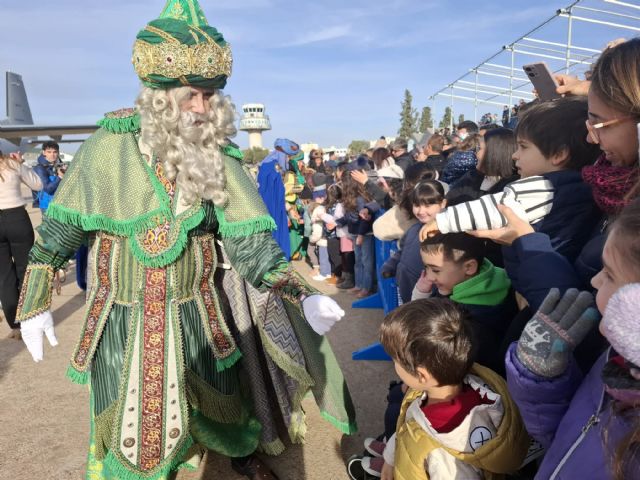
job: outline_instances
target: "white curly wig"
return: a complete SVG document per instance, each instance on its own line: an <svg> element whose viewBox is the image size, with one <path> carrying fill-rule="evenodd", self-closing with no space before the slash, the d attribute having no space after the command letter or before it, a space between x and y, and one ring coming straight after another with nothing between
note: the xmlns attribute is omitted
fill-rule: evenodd
<svg viewBox="0 0 640 480"><path fill-rule="evenodd" d="M179 105L191 95L191 87L181 87L165 90L143 87L136 101L136 105L141 117L141 139L163 163L166 175L169 180L175 180L185 202L190 205L199 198L206 200L212 200L215 205L221 207L225 205L227 198L225 191L224 159L220 149L228 143L228 139L238 133L235 127L236 109L229 96L225 96L217 89L209 100L211 108L208 113L200 115L189 112L181 112ZM201 124L194 123L195 120L202 120Z"/></svg>

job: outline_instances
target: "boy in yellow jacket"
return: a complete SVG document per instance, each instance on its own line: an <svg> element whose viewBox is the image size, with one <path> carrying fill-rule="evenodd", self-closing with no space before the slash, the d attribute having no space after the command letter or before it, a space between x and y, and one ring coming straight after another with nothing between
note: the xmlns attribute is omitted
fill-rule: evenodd
<svg viewBox="0 0 640 480"><path fill-rule="evenodd" d="M381 327L381 342L393 361L397 373L409 389L404 399L395 434L388 440L382 459L369 459L367 463L381 463L381 475L383 480L449 479L454 478L477 479L495 479L518 469L524 458L530 441L518 411L508 394L504 380L492 371L473 362L475 347L472 331L465 313L452 301L442 298L415 300L401 306L388 315Z"/></svg>

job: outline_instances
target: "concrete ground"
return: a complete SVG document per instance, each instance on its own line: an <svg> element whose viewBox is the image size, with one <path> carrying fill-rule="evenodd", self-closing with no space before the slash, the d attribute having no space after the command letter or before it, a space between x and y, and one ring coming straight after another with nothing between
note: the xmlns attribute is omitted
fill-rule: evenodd
<svg viewBox="0 0 640 480"><path fill-rule="evenodd" d="M76 480L84 478L89 433L87 388L70 383L64 375L80 331L85 298L75 282L75 272L70 269L60 295L53 295L53 314L59 346L52 349L45 340L45 357L43 362L34 363L22 342L7 338L9 331L6 322L0 323L0 403L1 407L0 464L0 478L18 480L52 479L59 480ZM345 318L335 326L328 335L348 383L356 408L360 433L349 437L342 435L320 417L318 409L310 398L304 401L308 426L305 446L291 446L283 455L264 459L283 480L333 480L346 479L345 460L353 454L362 451L362 440L367 436L375 436L382 431L386 389L389 381L396 377L390 362L355 362L351 360L351 352L374 341L383 316L382 310L351 309L354 297L333 287L311 281L317 287L334 298L346 312ZM180 472L178 480L212 479L237 480L243 478L230 469L228 460L210 453L198 472ZM35 227L40 223L40 211L28 207ZM305 275L311 270L306 264L295 262L296 268Z"/></svg>

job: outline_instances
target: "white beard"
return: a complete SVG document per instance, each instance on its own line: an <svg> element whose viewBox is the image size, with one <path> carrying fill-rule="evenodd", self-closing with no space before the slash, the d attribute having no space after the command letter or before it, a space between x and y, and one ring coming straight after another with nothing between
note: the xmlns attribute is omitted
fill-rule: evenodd
<svg viewBox="0 0 640 480"><path fill-rule="evenodd" d="M176 128L169 132L167 145L160 148L160 152L165 151L166 155L162 156L166 173L168 179L175 180L180 191L183 199L188 204L192 204L199 198L205 200L214 200L216 193L219 189L216 185L212 172L218 148L214 141L212 121L207 116L190 112L182 112L176 124Z"/></svg>

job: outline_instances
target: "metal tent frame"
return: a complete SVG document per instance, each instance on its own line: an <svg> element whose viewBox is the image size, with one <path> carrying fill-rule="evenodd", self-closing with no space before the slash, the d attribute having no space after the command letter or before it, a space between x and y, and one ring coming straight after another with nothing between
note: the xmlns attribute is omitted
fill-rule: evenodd
<svg viewBox="0 0 640 480"><path fill-rule="evenodd" d="M478 107L482 105L513 107L514 99L533 100L532 85L522 70L521 65L535 61L546 61L553 73L575 74L580 70L584 71L595 61L601 52L602 44L598 48L575 44L575 29L578 24L598 25L622 32L640 32L640 5L629 1L611 0L576 0L567 7L559 9L549 18L471 69L429 97L435 120L436 100L441 97L447 99L452 112L449 128L453 128L454 106L458 102L472 102L474 109L474 121L478 122ZM545 38L545 27L555 27L566 18L565 42L553 41Z"/></svg>

